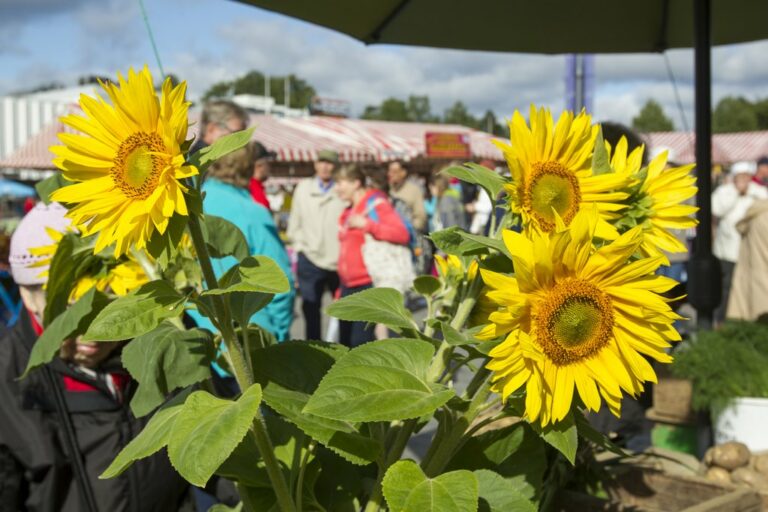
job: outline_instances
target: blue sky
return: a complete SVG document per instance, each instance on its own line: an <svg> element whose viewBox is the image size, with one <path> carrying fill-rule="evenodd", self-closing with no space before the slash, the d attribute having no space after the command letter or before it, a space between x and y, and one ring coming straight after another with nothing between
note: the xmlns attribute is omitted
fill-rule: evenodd
<svg viewBox="0 0 768 512"><path fill-rule="evenodd" d="M188 81L191 96L199 95L216 81L231 79L254 68L272 74L295 73L312 83L321 95L350 101L354 114L390 96L405 98L410 94L429 94L434 112L440 113L456 100L463 100L477 115L490 108L503 118L533 102L558 110L564 107L564 57L504 54L382 46L367 47L350 38L322 28L226 0L144 0L164 68ZM0 95L52 81L74 84L78 76L89 74L109 74L148 63L154 72L158 70L137 0L0 0ZM660 101L679 128L682 124L662 55L624 55L596 57L596 118L629 122L650 96ZM750 99L768 96L768 41L715 49L713 56L714 99L727 94L742 95ZM684 50L669 52L689 124L693 123L692 52Z"/></svg>

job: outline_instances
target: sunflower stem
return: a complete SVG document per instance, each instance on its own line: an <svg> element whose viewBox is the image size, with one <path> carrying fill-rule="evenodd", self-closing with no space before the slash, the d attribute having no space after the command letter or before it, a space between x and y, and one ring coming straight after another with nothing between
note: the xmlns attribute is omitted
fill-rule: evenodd
<svg viewBox="0 0 768 512"><path fill-rule="evenodd" d="M294 512L296 508L291 493L277 459L262 416L261 410L258 409L250 429L266 467L267 472L274 489L281 510L285 512ZM246 391L254 382L252 374L245 359L243 349L235 333L227 304L220 295L213 295L212 300L216 316L221 327L221 333L231 361L231 368L240 389ZM200 220L197 215L191 214L189 218L190 233L208 289L216 289L219 285L213 269L209 253L203 236Z"/></svg>

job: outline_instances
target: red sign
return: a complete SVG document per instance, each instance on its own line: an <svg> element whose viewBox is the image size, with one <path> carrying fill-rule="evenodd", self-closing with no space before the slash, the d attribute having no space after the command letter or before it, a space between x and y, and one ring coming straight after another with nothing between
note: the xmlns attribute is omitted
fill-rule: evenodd
<svg viewBox="0 0 768 512"><path fill-rule="evenodd" d="M467 159L471 157L469 134L463 133L427 132L425 136L426 148L426 157L431 158L460 159Z"/></svg>

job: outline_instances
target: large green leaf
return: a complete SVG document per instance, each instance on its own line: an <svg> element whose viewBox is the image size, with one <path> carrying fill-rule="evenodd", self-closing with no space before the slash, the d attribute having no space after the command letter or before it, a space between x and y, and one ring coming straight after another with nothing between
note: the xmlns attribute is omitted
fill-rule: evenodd
<svg viewBox="0 0 768 512"><path fill-rule="evenodd" d="M449 322L444 322L440 321L440 328L444 339L450 346L459 346L473 344L477 344L477 340L470 336L465 335L459 332L451 326Z"/></svg>
<svg viewBox="0 0 768 512"><path fill-rule="evenodd" d="M189 392L182 392L171 400L155 413L141 432L124 447L109 466L98 478L103 479L112 478L119 475L129 467L133 462L152 455L167 445L172 433L176 419L184 406L184 401L189 397Z"/></svg>
<svg viewBox="0 0 768 512"><path fill-rule="evenodd" d="M486 190L493 202L503 189L508 180L497 173L495 171L474 163L466 163L461 166L452 166L440 172L459 179L465 182L479 185Z"/></svg>
<svg viewBox="0 0 768 512"><path fill-rule="evenodd" d="M261 400L261 386L255 383L244 392L238 400L232 401L218 398L204 391L197 391L191 394L175 421L172 434L168 442L168 454L171 462L180 475L194 485L204 487L212 475L233 452L246 435L256 416Z"/></svg>
<svg viewBox="0 0 768 512"><path fill-rule="evenodd" d="M58 352L63 341L78 335L85 331L91 321L109 302L106 296L94 287L85 294L74 304L57 317L43 332L33 346L26 368L21 378L26 377L31 370L52 360Z"/></svg>
<svg viewBox="0 0 768 512"><path fill-rule="evenodd" d="M133 292L112 302L99 313L89 327L84 337L84 341L113 341L128 340L147 333L158 327L163 320L181 315L185 298L176 291L171 285L164 281L153 281L142 286Z"/></svg>
<svg viewBox="0 0 768 512"><path fill-rule="evenodd" d="M51 193L65 186L72 185L73 183L63 178L63 173L59 172L55 172L53 175L36 183L35 188L40 198L46 205L50 203L49 197Z"/></svg>
<svg viewBox="0 0 768 512"><path fill-rule="evenodd" d="M600 175L613 172L610 163L609 155L606 149L602 133L602 129L599 129L595 143L592 161L592 169L593 175Z"/></svg>
<svg viewBox="0 0 768 512"><path fill-rule="evenodd" d="M488 248L498 251L502 254L511 259L511 254L502 240L485 236L473 234L459 230L455 232L467 241L476 243Z"/></svg>
<svg viewBox="0 0 768 512"><path fill-rule="evenodd" d="M358 321L383 324L393 329L403 328L410 329L416 328L411 314L404 306L404 298L400 292L391 288L372 288L342 298L330 305L327 309L328 315L347 321Z"/></svg>
<svg viewBox="0 0 768 512"><path fill-rule="evenodd" d="M487 244L478 242L477 240L473 240L466 237L466 232L455 226L453 226L443 230L430 233L429 237L441 251L458 256L470 255L487 254L488 250Z"/></svg>
<svg viewBox="0 0 768 512"><path fill-rule="evenodd" d="M575 458L578 445L578 431L572 413L569 413L563 420L553 425L551 424L542 429L536 424L531 425L542 437L546 442L562 453L571 464L575 464Z"/></svg>
<svg viewBox="0 0 768 512"><path fill-rule="evenodd" d="M202 295L219 295L237 292L256 292L270 294L284 293L289 291L289 282L281 268L271 259L265 256L249 256L226 272L219 281L219 288L205 291Z"/></svg>
<svg viewBox="0 0 768 512"><path fill-rule="evenodd" d="M414 279L413 286L417 293L427 297L430 297L439 291L442 285L438 279L430 275L421 275Z"/></svg>
<svg viewBox="0 0 768 512"><path fill-rule="evenodd" d="M507 512L511 511L520 512L537 512L538 508L515 488L514 484L497 473L489 470L476 470L474 472L479 484L479 491L480 503L479 510L482 512Z"/></svg>
<svg viewBox="0 0 768 512"><path fill-rule="evenodd" d="M323 377L338 359L346 353L346 349L341 345L302 341L289 341L257 351L253 359L253 368L255 379L263 386L263 399L272 408L307 434L352 463L364 465L376 460L381 450L380 443L359 433L357 425L349 422L326 418L302 411Z"/></svg>
<svg viewBox="0 0 768 512"><path fill-rule="evenodd" d="M56 252L52 258L48 272L49 276L46 286L46 304L43 317L45 327L52 323L68 306L70 294L75 278L75 273L77 266L74 255L75 249L75 238L68 236L64 236L57 246Z"/></svg>
<svg viewBox="0 0 768 512"><path fill-rule="evenodd" d="M470 438L454 456L449 464L448 469L466 469L470 470L489 469L503 476L525 499L534 499L541 487L546 465L545 443L527 423L522 422L502 429L489 431L480 435Z"/></svg>
<svg viewBox="0 0 768 512"><path fill-rule="evenodd" d="M174 213L168 221L168 225L164 233L155 230L148 241L146 248L147 253L151 255L159 266L165 271L175 259L183 237L186 231L189 220L189 216ZM196 190L190 190L186 197L188 209L191 209L192 201L189 194L195 194Z"/></svg>
<svg viewBox="0 0 768 512"><path fill-rule="evenodd" d="M338 361L322 380L304 409L305 413L342 421L360 422L385 421L415 418L431 413L455 395L452 389L428 381L427 372L434 354L434 347L429 343L420 340L399 338L372 342L353 349Z"/></svg>
<svg viewBox="0 0 768 512"><path fill-rule="evenodd" d="M202 171L214 161L223 156L246 146L251 139L255 126L223 136L210 145L203 148L190 156L189 163L197 167Z"/></svg>
<svg viewBox="0 0 768 512"><path fill-rule="evenodd" d="M210 364L214 356L213 344L208 332L200 329L182 330L166 320L152 331L136 338L123 349L122 360L125 367L140 385L131 402L131 409L138 418L149 413L163 402L168 394L177 388L182 388L210 377Z"/></svg>
<svg viewBox="0 0 768 512"><path fill-rule="evenodd" d="M478 481L475 475L470 471L460 470L442 474L433 479L429 479L415 462L408 460L401 460L394 464L388 469L383 481L383 492L390 510L394 512L471 512L477 510L478 504Z"/></svg>
<svg viewBox="0 0 768 512"><path fill-rule="evenodd" d="M206 214L204 218L204 234L208 247L209 252L211 257L219 258L227 256L233 256L239 260L247 258L250 254L247 242L242 232L237 226L223 218L216 216Z"/></svg>

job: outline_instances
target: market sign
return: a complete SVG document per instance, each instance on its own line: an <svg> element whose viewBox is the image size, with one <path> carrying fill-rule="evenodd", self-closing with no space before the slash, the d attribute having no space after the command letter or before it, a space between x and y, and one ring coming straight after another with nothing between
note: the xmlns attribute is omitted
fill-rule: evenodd
<svg viewBox="0 0 768 512"><path fill-rule="evenodd" d="M426 154L427 158L433 158L458 159L471 157L469 133L426 132L425 136Z"/></svg>

